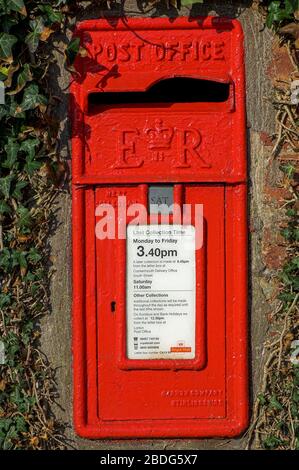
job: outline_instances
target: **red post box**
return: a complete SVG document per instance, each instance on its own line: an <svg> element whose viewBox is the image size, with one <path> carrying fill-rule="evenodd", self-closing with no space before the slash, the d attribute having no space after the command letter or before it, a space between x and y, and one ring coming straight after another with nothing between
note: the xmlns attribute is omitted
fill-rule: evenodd
<svg viewBox="0 0 299 470"><path fill-rule="evenodd" d="M242 30L237 20L206 17L191 19L123 19L87 21L78 24L76 33L85 51L76 60L71 95L73 186L73 322L74 398L74 417L77 434L91 438L175 437L236 436L246 428L248 417L247 367L246 165L244 56ZM136 213L143 208L143 222L136 221ZM180 219L189 209L189 221ZM201 212L201 224L195 223Z"/></svg>

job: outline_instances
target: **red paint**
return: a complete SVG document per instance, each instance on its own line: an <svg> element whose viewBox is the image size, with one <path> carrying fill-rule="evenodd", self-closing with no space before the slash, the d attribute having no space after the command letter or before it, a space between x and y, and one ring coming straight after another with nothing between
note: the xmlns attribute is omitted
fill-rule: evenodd
<svg viewBox="0 0 299 470"><path fill-rule="evenodd" d="M77 59L75 65L77 72L71 88L71 101L73 169L73 327L74 387L74 417L77 434L90 438L185 437L235 436L246 428L248 420L247 360L247 260L245 98L243 35L239 23L235 20L208 17L194 19L180 18L171 22L167 19L125 19L86 21L77 26L77 34L89 55ZM102 201L113 203L118 195L125 192L128 202L147 203L148 183L168 182L174 184L174 198L178 203L204 204L205 231L203 248L196 251L196 358L192 360L130 360L126 358L126 284L126 246L124 240L97 240L95 236L95 207ZM88 104L89 93L100 92L103 98L107 92L138 92L148 90L159 81L175 77L185 77L229 83L229 95L226 101L213 103L133 104ZM111 301L116 302L116 311L111 313ZM161 136L159 143L153 136Z"/></svg>

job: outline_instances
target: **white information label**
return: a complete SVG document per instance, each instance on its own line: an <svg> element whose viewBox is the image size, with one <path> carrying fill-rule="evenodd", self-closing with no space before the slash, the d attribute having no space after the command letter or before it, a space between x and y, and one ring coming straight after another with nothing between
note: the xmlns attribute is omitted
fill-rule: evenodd
<svg viewBox="0 0 299 470"><path fill-rule="evenodd" d="M127 231L127 358L132 359L195 359L195 300L196 286L195 263L195 228L190 225L186 226L178 225L148 225L144 226L128 225Z"/></svg>

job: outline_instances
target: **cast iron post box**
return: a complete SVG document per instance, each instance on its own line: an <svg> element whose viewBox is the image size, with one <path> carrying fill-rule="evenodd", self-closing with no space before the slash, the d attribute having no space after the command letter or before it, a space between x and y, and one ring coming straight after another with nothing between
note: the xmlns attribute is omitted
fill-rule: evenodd
<svg viewBox="0 0 299 470"><path fill-rule="evenodd" d="M239 21L221 18L206 17L189 19L113 19L81 22L75 34L80 38L83 53L76 58L74 79L71 88L73 212L73 320L74 410L75 427L79 435L91 438L185 437L234 436L246 428L248 417L247 369L246 192L246 159L243 36ZM179 209L186 212L189 207L189 223L179 219ZM143 209L143 223L135 223L137 209ZM201 213L201 224L196 225L196 216Z"/></svg>

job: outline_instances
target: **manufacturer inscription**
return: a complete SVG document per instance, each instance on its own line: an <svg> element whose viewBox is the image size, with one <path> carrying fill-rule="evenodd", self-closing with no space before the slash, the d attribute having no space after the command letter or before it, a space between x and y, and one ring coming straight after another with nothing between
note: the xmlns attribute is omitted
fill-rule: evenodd
<svg viewBox="0 0 299 470"><path fill-rule="evenodd" d="M214 406L219 406L223 405L223 400L217 399L213 399L193 400L187 400L183 399L185 400L171 400L171 406L178 407L192 407L205 406L209 407Z"/></svg>
<svg viewBox="0 0 299 470"><path fill-rule="evenodd" d="M170 405L174 407L199 407L203 406L212 407L222 406L224 403L224 391L220 389L185 389L181 390L163 390L160 395L165 398L171 398Z"/></svg>

